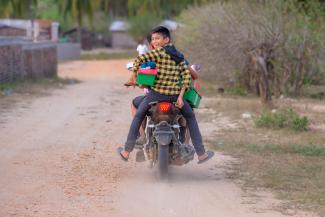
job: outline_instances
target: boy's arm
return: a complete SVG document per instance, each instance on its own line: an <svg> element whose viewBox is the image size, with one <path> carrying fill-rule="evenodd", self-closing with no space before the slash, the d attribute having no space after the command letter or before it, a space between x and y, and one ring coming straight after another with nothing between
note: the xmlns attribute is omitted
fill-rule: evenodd
<svg viewBox="0 0 325 217"><path fill-rule="evenodd" d="M137 57L133 64L133 71L135 75L136 76L140 66L142 64L145 62L157 62L160 57L159 51L161 50L159 49L155 49L145 54L141 55Z"/></svg>
<svg viewBox="0 0 325 217"><path fill-rule="evenodd" d="M186 90L190 88L191 74L187 66L184 61L183 61L180 66L181 67L180 72L182 80L181 86L181 90L177 100L177 107L182 108L184 104L183 100L183 96Z"/></svg>
<svg viewBox="0 0 325 217"><path fill-rule="evenodd" d="M194 80L198 79L198 74L193 68L189 67L188 68L190 71L192 79Z"/></svg>
<svg viewBox="0 0 325 217"><path fill-rule="evenodd" d="M183 88L188 89L190 88L191 77L191 73L188 67L185 63L184 61L180 63L180 75L182 80L181 87L185 87Z"/></svg>
<svg viewBox="0 0 325 217"><path fill-rule="evenodd" d="M184 105L183 98L186 88L184 87L182 87L176 103L176 105L178 108L182 108Z"/></svg>

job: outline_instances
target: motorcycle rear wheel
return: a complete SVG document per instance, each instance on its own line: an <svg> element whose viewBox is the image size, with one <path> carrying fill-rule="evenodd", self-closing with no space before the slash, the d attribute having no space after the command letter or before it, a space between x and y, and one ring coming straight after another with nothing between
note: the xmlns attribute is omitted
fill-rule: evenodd
<svg viewBox="0 0 325 217"><path fill-rule="evenodd" d="M158 160L159 176L160 180L164 180L168 179L168 174L169 156L169 146L165 146L159 145L158 148Z"/></svg>

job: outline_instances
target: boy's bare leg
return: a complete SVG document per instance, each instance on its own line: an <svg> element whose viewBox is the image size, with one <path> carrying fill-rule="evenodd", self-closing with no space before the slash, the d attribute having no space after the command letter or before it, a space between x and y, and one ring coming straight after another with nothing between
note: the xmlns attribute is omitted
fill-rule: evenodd
<svg viewBox="0 0 325 217"><path fill-rule="evenodd" d="M185 144L190 144L190 134L189 129L190 128L186 127L185 140Z"/></svg>
<svg viewBox="0 0 325 217"><path fill-rule="evenodd" d="M145 134L144 127L145 129L145 119L141 125L141 126L139 130L140 135L142 138ZM131 111L132 117L134 117L137 111L137 107L136 109L132 103L131 105Z"/></svg>
<svg viewBox="0 0 325 217"><path fill-rule="evenodd" d="M137 108L134 107L133 103L131 103L131 113L132 117L134 117L137 111Z"/></svg>
<svg viewBox="0 0 325 217"><path fill-rule="evenodd" d="M140 137L144 137L145 136L144 123L143 123L140 128L139 130L140 136Z"/></svg>

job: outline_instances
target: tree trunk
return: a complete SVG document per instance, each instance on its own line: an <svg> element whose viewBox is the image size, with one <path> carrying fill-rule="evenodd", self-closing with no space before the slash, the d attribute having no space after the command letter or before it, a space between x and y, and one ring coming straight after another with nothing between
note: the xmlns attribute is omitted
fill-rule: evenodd
<svg viewBox="0 0 325 217"><path fill-rule="evenodd" d="M269 44L263 43L249 52L248 54L250 66L251 71L252 69L251 77L251 81L254 85L256 89L256 93L260 96L262 103L268 107L272 107L272 91L270 85L273 83L270 83L272 78L274 77L273 71L273 66L270 60L272 57L272 48Z"/></svg>
<svg viewBox="0 0 325 217"><path fill-rule="evenodd" d="M78 13L77 29L77 42L80 43L80 44L82 48L82 36L81 29L82 21L81 12Z"/></svg>
<svg viewBox="0 0 325 217"><path fill-rule="evenodd" d="M262 102L264 104L268 106L272 106L272 102L271 91L268 78L268 73L266 65L266 62L264 58L260 56L257 56L256 59L257 59L256 63L257 63L256 71L256 75L259 85L259 91Z"/></svg>

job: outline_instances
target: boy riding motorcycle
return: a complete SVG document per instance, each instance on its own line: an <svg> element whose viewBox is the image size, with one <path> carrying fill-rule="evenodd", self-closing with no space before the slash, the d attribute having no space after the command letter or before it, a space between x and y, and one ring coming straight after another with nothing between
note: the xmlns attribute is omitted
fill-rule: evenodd
<svg viewBox="0 0 325 217"><path fill-rule="evenodd" d="M177 107L181 108L181 113L185 118L188 125L194 147L198 157L198 163L203 163L213 157L214 153L211 151L205 151L202 141L202 139L194 113L189 104L183 101L183 97L185 90L189 88L191 77L190 72L185 62L184 57L170 42L171 37L168 29L164 27L160 26L152 30L152 43L155 49L143 55L137 57L137 58L134 62L133 68L134 76L133 75L134 83L139 68L142 63L151 61L157 63L158 72L156 80L154 85L141 103L137 111L131 124L124 150L120 149L119 153L123 160L127 161L135 145L140 126L150 106L151 102L159 101L176 102ZM181 78L181 86L178 84Z"/></svg>

